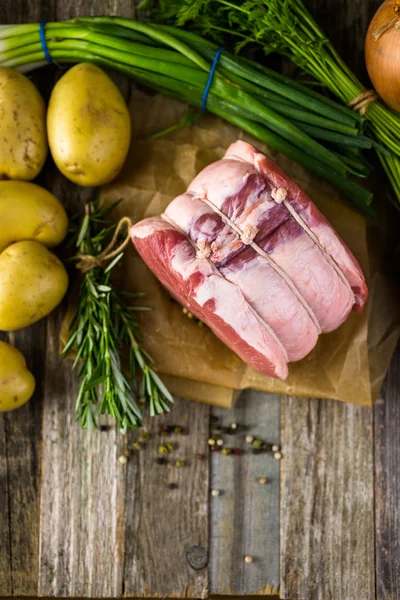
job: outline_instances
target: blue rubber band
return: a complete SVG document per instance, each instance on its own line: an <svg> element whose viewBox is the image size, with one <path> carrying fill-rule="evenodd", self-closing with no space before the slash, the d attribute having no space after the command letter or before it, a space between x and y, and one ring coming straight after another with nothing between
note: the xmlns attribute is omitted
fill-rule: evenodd
<svg viewBox="0 0 400 600"><path fill-rule="evenodd" d="M45 36L45 29L46 21L42 21L41 23L40 21L40 29L39 31L40 35L40 39L42 47L42 49L46 59L49 63L53 63L54 62L48 50L46 41Z"/></svg>
<svg viewBox="0 0 400 600"><path fill-rule="evenodd" d="M224 49L223 47L220 47L217 51L214 57L214 58L209 74L208 80L203 94L202 101L202 110L205 111L206 109L208 95L209 93L213 78L219 58L221 54Z"/></svg>

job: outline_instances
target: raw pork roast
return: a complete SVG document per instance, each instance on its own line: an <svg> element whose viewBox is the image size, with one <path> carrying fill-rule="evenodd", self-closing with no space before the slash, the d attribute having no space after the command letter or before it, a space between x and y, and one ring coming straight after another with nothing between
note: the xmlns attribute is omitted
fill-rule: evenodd
<svg viewBox="0 0 400 600"><path fill-rule="evenodd" d="M208 166L194 179L186 192L172 201L162 216L143 220L132 227L131 235L138 252L159 280L177 300L211 328L215 334L250 366L270 376L285 379L288 373L288 362L304 358L316 345L319 334L336 330L346 319L353 308L360 313L366 301L368 292L362 270L353 255L305 193L267 157L245 142L237 141L229 147L223 159Z"/></svg>

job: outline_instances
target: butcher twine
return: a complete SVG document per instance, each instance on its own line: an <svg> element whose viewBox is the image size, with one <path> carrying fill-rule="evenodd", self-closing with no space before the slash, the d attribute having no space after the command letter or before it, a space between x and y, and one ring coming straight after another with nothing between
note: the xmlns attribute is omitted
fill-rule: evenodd
<svg viewBox="0 0 400 600"><path fill-rule="evenodd" d="M212 210L220 216L223 221L228 225L237 233L244 245L252 247L256 253L266 260L274 271L282 278L305 309L316 327L318 332L321 333L321 328L314 312L293 282L268 254L257 244L253 240L257 232L256 230L246 232L239 227L217 207L210 201L206 198L196 196L196 198L208 205Z"/></svg>
<svg viewBox="0 0 400 600"><path fill-rule="evenodd" d="M370 104L378 99L378 96L373 89L369 90L366 90L360 94L354 99L348 103L348 107L358 112L362 116L364 116Z"/></svg>
<svg viewBox="0 0 400 600"><path fill-rule="evenodd" d="M215 264L209 259L209 256L204 255L201 249L170 217L164 213L160 216L164 221L168 223L176 230L183 234L188 243L193 247L196 252L196 257L207 261L216 275L225 280L227 279L220 273ZM249 302L245 299L250 311L255 317L264 327L280 349L286 361L289 362L288 352L274 331L269 325L252 306Z"/></svg>
<svg viewBox="0 0 400 600"><path fill-rule="evenodd" d="M73 258L78 260L76 266L82 273L86 273L97 267L104 267L107 262L115 257L122 252L130 241L130 230L132 226L132 223L129 217L123 217L119 222L114 233L112 240L104 250L97 255L92 255L79 253ZM127 234L123 242L116 247L117 242L123 228L127 228Z"/></svg>

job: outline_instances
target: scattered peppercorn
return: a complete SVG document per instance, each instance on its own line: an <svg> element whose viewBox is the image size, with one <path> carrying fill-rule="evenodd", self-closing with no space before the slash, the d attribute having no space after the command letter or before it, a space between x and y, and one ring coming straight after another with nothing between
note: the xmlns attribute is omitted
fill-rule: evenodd
<svg viewBox="0 0 400 600"><path fill-rule="evenodd" d="M107 425L100 425L99 429L101 432L105 432L109 430L111 428Z"/></svg>
<svg viewBox="0 0 400 600"><path fill-rule="evenodd" d="M182 435L186 435L185 436L189 435L189 429L186 427L181 429L183 430L181 431Z"/></svg>
<svg viewBox="0 0 400 600"><path fill-rule="evenodd" d="M243 451L239 448L236 447L232 449L232 450L235 455L239 456L243 455Z"/></svg>
<svg viewBox="0 0 400 600"><path fill-rule="evenodd" d="M230 426L231 429L233 430L237 430L238 428L238 424L236 423L232 423Z"/></svg>
<svg viewBox="0 0 400 600"><path fill-rule="evenodd" d="M204 460L205 456L203 454L197 453L195 456L196 460L200 460L198 461Z"/></svg>
<svg viewBox="0 0 400 600"><path fill-rule="evenodd" d="M178 468L182 468L184 465L184 461L182 460L176 460L175 465Z"/></svg>
<svg viewBox="0 0 400 600"><path fill-rule="evenodd" d="M220 451L220 447L216 445L212 446L210 446L211 453L212 452L218 452Z"/></svg>
<svg viewBox="0 0 400 600"><path fill-rule="evenodd" d="M215 439L211 438L209 439L208 440L208 445L210 446L214 446L216 443Z"/></svg>
<svg viewBox="0 0 400 600"><path fill-rule="evenodd" d="M244 559L245 563L250 564L253 562L253 557L248 555L244 557Z"/></svg>
<svg viewBox="0 0 400 600"><path fill-rule="evenodd" d="M134 442L132 445L132 447L136 450L141 450L142 446L140 442Z"/></svg>
<svg viewBox="0 0 400 600"><path fill-rule="evenodd" d="M159 445L158 447L158 451L160 454L164 454L168 452L168 448L164 445Z"/></svg>
<svg viewBox="0 0 400 600"><path fill-rule="evenodd" d="M182 433L182 427L180 426L174 426L173 428L173 432L176 433Z"/></svg>
<svg viewBox="0 0 400 600"><path fill-rule="evenodd" d="M218 433L222 433L226 432L226 428L225 428L218 424L216 424L212 426L213 432Z"/></svg>
<svg viewBox="0 0 400 600"><path fill-rule="evenodd" d="M190 312L187 312L187 316L189 319L193 319L194 315Z"/></svg>
<svg viewBox="0 0 400 600"><path fill-rule="evenodd" d="M140 434L139 441L148 441L150 438L150 434L148 432L144 431Z"/></svg>
<svg viewBox="0 0 400 600"><path fill-rule="evenodd" d="M258 439L254 439L252 443L254 447L258 448L262 446L263 444L262 440Z"/></svg>
<svg viewBox="0 0 400 600"><path fill-rule="evenodd" d="M267 482L268 481L266 477L260 477L262 478L258 478L260 479L258 480L260 484L265 485Z"/></svg>
<svg viewBox="0 0 400 600"><path fill-rule="evenodd" d="M252 454L257 455L262 453L263 451L263 449L261 448L253 448L251 451Z"/></svg>
<svg viewBox="0 0 400 600"><path fill-rule="evenodd" d="M254 440L254 437L250 435L247 435L245 439L245 440L248 444L252 444Z"/></svg>
<svg viewBox="0 0 400 600"><path fill-rule="evenodd" d="M127 449L124 453L125 457L129 458L131 456L131 452L128 450Z"/></svg>
<svg viewBox="0 0 400 600"><path fill-rule="evenodd" d="M221 452L222 452L223 455L229 455L231 454L231 450L232 449L224 447L226 448L222 448Z"/></svg>
<svg viewBox="0 0 400 600"><path fill-rule="evenodd" d="M278 452L280 449L279 445L275 444L271 447L272 452Z"/></svg>
<svg viewBox="0 0 400 600"><path fill-rule="evenodd" d="M172 443L168 443L167 442L166 447L168 451L168 452L172 452L175 448L175 447Z"/></svg>
<svg viewBox="0 0 400 600"><path fill-rule="evenodd" d="M214 489L211 491L211 495L214 497L216 497L220 495L220 491L218 489Z"/></svg>
<svg viewBox="0 0 400 600"><path fill-rule="evenodd" d="M218 439L217 441L217 445L219 446L223 446L224 443L222 439Z"/></svg>
<svg viewBox="0 0 400 600"><path fill-rule="evenodd" d="M159 465L166 465L168 461L167 460L167 459L163 457L159 457L156 459L156 463Z"/></svg>
<svg viewBox="0 0 400 600"><path fill-rule="evenodd" d="M178 487L179 486L175 483L171 483L167 485L168 489L173 490L177 489Z"/></svg>
<svg viewBox="0 0 400 600"><path fill-rule="evenodd" d="M279 452L275 452L274 454L274 458L277 460L281 460L282 456L283 455Z"/></svg>
<svg viewBox="0 0 400 600"><path fill-rule="evenodd" d="M125 465L127 462L127 457L122 455L118 458L118 459L121 464Z"/></svg>
<svg viewBox="0 0 400 600"><path fill-rule="evenodd" d="M184 314L188 314L188 310L185 306L184 308L183 306L182 311Z"/></svg>

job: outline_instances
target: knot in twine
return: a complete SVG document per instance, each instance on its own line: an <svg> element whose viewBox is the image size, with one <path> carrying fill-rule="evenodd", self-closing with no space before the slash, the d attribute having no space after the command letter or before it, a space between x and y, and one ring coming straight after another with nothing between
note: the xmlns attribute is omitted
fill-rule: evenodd
<svg viewBox="0 0 400 600"><path fill-rule="evenodd" d="M117 226L112 239L106 248L97 255L92 255L79 253L74 257L77 261L76 268L84 274L97 267L104 267L107 262L115 257L122 252L130 241L130 230L132 226L132 222L129 217L123 217L119 222ZM116 247L120 233L125 228L127 229L127 233L123 242Z"/></svg>
<svg viewBox="0 0 400 600"><path fill-rule="evenodd" d="M374 90L366 90L360 94L348 104L348 107L358 112L361 116L365 115L368 108L371 103L378 99L378 95L376 94Z"/></svg>

